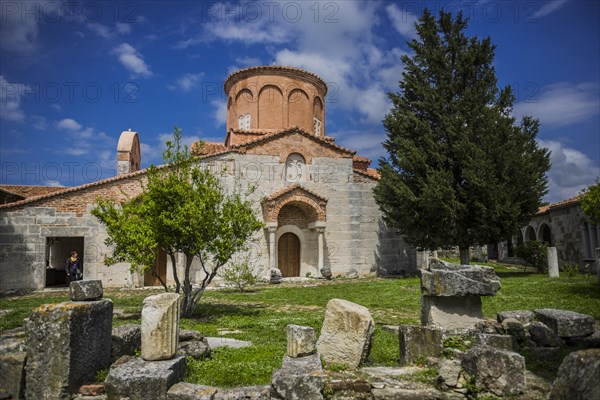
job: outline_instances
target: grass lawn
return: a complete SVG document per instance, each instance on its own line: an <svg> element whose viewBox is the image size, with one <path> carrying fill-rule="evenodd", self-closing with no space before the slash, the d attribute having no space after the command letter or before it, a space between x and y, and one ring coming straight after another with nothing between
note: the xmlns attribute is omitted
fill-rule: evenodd
<svg viewBox="0 0 600 400"><path fill-rule="evenodd" d="M381 325L419 324L420 295L419 278L413 277L404 279L382 279L376 278L319 282L319 286L304 282L288 285L258 287L254 292L240 293L224 290L206 292L194 318L181 320L183 329L195 329L207 336L222 336L251 341L253 346L242 349L217 348L209 361L190 361L186 381L223 387L264 384L270 381L272 371L280 367L286 348L285 326L290 323L311 326L319 335L326 303L333 298L342 298L369 307L377 324L371 356L373 365L397 365L398 351L397 336L381 329ZM553 279L537 274L523 272L523 268L497 266L497 272L501 279L502 288L495 297L483 297L483 310L486 318L495 318L495 312L515 309L562 308L592 315L596 320L600 320L600 289L595 283L595 277L583 276ZM69 297L66 292L36 293L24 296L0 298L0 308L13 310L0 321L0 331L21 325L31 309L41 304L64 301ZM157 292L146 290L125 291L121 290L105 290L105 297L113 299L115 307L130 312L140 313L143 298ZM133 320L125 321L115 318L114 325L140 322Z"/></svg>

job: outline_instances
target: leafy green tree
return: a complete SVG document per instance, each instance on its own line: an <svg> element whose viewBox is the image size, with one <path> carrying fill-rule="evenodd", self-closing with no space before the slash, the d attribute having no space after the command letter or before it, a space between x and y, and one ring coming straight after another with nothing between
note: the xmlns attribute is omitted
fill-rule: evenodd
<svg viewBox="0 0 600 400"><path fill-rule="evenodd" d="M467 37L464 32L469 22L460 13L454 18L451 13L441 12L438 20L426 9L416 25L418 38L408 42L413 54L401 57L405 65L399 93L388 94L394 106L384 120L387 137L384 146L388 153L387 159L380 160L381 179L375 189L375 197L388 224L403 234L407 242L421 249L433 249L459 246L462 264L469 264L468 249L471 245L497 242L511 236L536 212L542 196L547 192L547 179L545 175L550 166L549 151L539 148L535 140L539 127L538 120L525 116L518 126L511 115L514 98L510 85L499 90L493 64L495 47L488 38Z"/></svg>
<svg viewBox="0 0 600 400"><path fill-rule="evenodd" d="M212 281L221 267L227 263L236 252L247 250L247 242L262 225L255 215L250 202L236 189L234 193L227 194L218 178L195 161L186 147L181 145L181 131L175 126L174 141L167 141L167 148L163 155L166 165L162 167L151 166L147 174L148 179L141 195L119 206L112 201L100 200L92 213L107 226L108 237L106 244L113 247L113 254L106 260L107 266L119 262L130 262L133 269L142 270L153 268L157 251L161 250L167 253L171 261L176 293L182 293L182 317L192 315L206 288ZM195 259L199 261L202 277L200 282L192 282L192 264ZM177 265L177 253L183 253L185 260L182 276ZM162 282L165 289L169 290L166 283Z"/></svg>
<svg viewBox="0 0 600 400"><path fill-rule="evenodd" d="M587 188L583 190L582 195L580 202L583 210L586 215L589 219L592 224L600 224L600 178L596 178L595 184L590 184Z"/></svg>

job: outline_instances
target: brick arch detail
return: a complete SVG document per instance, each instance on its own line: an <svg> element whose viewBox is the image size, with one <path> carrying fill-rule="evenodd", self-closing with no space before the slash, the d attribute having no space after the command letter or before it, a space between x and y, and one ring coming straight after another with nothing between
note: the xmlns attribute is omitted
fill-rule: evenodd
<svg viewBox="0 0 600 400"><path fill-rule="evenodd" d="M263 203L263 208L264 220L267 222L277 222L280 211L284 206L289 204L299 206L309 212L309 217L315 221L309 221L311 222L320 221L325 222L327 218L326 209L326 200L320 199L310 193L297 189L280 197L267 200Z"/></svg>

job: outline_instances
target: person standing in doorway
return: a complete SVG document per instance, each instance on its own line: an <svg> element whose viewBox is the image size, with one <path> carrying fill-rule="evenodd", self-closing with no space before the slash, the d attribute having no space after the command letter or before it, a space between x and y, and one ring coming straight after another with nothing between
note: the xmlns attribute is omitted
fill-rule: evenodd
<svg viewBox="0 0 600 400"><path fill-rule="evenodd" d="M76 251L72 251L70 256L67 260L66 271L67 269L67 278L68 282L74 281L82 279L82 268L81 261Z"/></svg>

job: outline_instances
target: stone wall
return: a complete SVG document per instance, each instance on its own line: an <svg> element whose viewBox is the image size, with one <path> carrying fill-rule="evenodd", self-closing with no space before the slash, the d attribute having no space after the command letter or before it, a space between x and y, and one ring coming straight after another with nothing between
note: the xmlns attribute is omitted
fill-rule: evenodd
<svg viewBox="0 0 600 400"><path fill-rule="evenodd" d="M139 173L133 176L88 185L84 188L0 211L0 292L19 289L42 289L46 284L46 237L83 237L84 279L101 279L105 287L118 287L136 284L140 278L129 273L129 264L119 264L108 267L103 263L110 250L103 244L107 236L105 229L89 212L98 198L111 198L117 201L124 201L140 193L145 174ZM351 158L313 158L307 166L311 178L301 185L327 198L327 222L324 235L324 265L330 267L333 273L343 275L352 268L362 275L375 272L383 276L416 272L416 252L404 243L400 237L386 228L381 219L381 214L371 192L376 181L353 173ZM237 187L245 190L247 184L257 184L257 189L251 198L254 202L256 215L263 218L259 200L291 184L283 180L285 164L279 163L279 156L271 156L230 153L207 159L202 163L221 176L227 190L232 191ZM301 239L301 277L308 273L318 277L317 232L302 224L298 228L292 220L278 228L277 238L287 231L293 231ZM265 229L255 235L252 250L254 267L268 277L269 260L268 233ZM167 281L173 283L171 261L167 258ZM194 263L193 277L200 279L200 266ZM178 257L178 264L183 269L183 257Z"/></svg>

